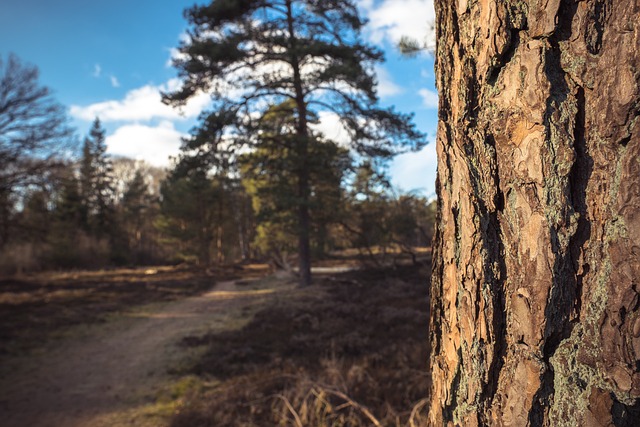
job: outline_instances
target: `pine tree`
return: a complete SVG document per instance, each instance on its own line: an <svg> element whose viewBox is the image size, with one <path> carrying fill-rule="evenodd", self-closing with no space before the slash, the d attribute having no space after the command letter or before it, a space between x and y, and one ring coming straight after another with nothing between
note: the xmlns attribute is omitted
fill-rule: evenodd
<svg viewBox="0 0 640 427"><path fill-rule="evenodd" d="M57 218L59 221L70 224L74 227L82 226L83 216L83 202L78 179L74 175L73 170L61 177L60 189L55 209Z"/></svg>
<svg viewBox="0 0 640 427"><path fill-rule="evenodd" d="M293 129L294 150L299 162L293 173L295 191L300 279L301 286L311 282L310 245L311 224L310 215L311 185L309 171L315 137L310 126L315 112L326 111L336 113L349 133L351 148L361 156L389 158L401 148L420 148L425 138L410 123L410 116L399 114L392 110L379 108L373 66L384 59L380 51L362 42L360 35L364 22L359 16L355 1L283 0L215 0L208 5L192 7L185 12L192 27L188 39L180 48L181 55L175 62L184 83L181 89L165 96L165 101L178 106L202 91L211 92L214 103L213 112L204 119L184 148L199 155L204 151L218 153L233 160L233 153L255 144L259 119L269 107L291 100L295 105Z"/></svg>
<svg viewBox="0 0 640 427"><path fill-rule="evenodd" d="M54 218L49 237L51 244L50 260L54 266L68 268L81 266L83 254L79 253L78 246L80 235L86 231L86 213L85 204L81 194L80 184L72 167L69 167L59 179L53 213Z"/></svg>
<svg viewBox="0 0 640 427"><path fill-rule="evenodd" d="M114 224L114 194L115 194L112 163L106 153L105 132L98 118L96 118L89 133L89 136L85 139L83 149L83 156L81 160L81 192L84 200L88 227L95 236L102 237L109 235Z"/></svg>
<svg viewBox="0 0 640 427"><path fill-rule="evenodd" d="M257 221L257 246L265 253L269 253L277 264L288 267L285 254L295 250L296 230L297 225L296 218L298 203L296 195L296 171L301 163L296 150L295 117L295 103L288 101L269 109L260 122L259 134L254 151L240 157L239 161L242 180L248 193L252 196L254 210ZM310 158L307 163L310 189L309 203L311 232L310 236L311 246L315 247L317 255L322 255L327 243L326 238L326 227L336 219L340 204L342 180L346 170L351 164L351 159L346 150L339 147L334 142L317 138L309 141Z"/></svg>
<svg viewBox="0 0 640 427"><path fill-rule="evenodd" d="M440 103L437 145L438 159L438 221L434 245L431 293L429 426L640 426L640 173L639 83L640 43L637 0L528 2L511 0L482 2L435 1L438 26L437 75Z"/></svg>
<svg viewBox="0 0 640 427"><path fill-rule="evenodd" d="M201 170L197 170L185 175L174 172L162 183L161 190L162 199L161 206L162 217L158 224L159 228L169 239L179 257L185 260L195 258L200 265L208 265L211 261L211 245L215 238L215 226L214 221L216 209L216 197L212 180Z"/></svg>
<svg viewBox="0 0 640 427"><path fill-rule="evenodd" d="M148 186L140 169L138 169L131 181L127 183L120 205L121 215L119 222L121 227L127 236L127 243L128 249L132 250L136 258L142 256L143 248L146 237L147 226L151 210L154 203L150 194Z"/></svg>
<svg viewBox="0 0 640 427"><path fill-rule="evenodd" d="M80 174L79 183L79 190L82 201L82 206L80 212L80 216L81 224L85 231L89 232L89 217L90 211L94 204L94 186L95 176L92 144L88 137L84 139L82 150L82 156L80 160L80 166L79 170Z"/></svg>
<svg viewBox="0 0 640 427"><path fill-rule="evenodd" d="M22 210L20 214L20 226L22 230L23 238L27 241L37 243L42 243L46 242L48 238L48 234L51 224L51 213L49 208L50 204L50 194L43 189L34 189L24 196Z"/></svg>

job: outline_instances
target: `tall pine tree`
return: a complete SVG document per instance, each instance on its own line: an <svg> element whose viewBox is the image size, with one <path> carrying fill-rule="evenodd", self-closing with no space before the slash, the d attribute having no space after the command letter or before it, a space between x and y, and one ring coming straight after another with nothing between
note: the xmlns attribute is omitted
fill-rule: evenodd
<svg viewBox="0 0 640 427"><path fill-rule="evenodd" d="M315 112L333 112L339 117L349 134L351 146L360 156L389 158L402 149L419 147L426 141L410 122L410 116L378 107L374 64L383 60L383 53L361 41L360 34L364 22L359 16L355 0L285 0L215 0L206 6L193 6L185 14L191 25L188 39L180 47L181 54L174 62L183 80L182 89L164 96L166 102L179 106L198 93L210 92L213 99L213 112L205 117L191 140L185 144L186 151L198 155L205 151L224 153L223 157L255 145L259 119L269 107L291 99L295 105L293 133L295 140L295 150L299 163L294 169L298 246L301 285L306 286L311 280L310 157L317 140L309 124Z"/></svg>
<svg viewBox="0 0 640 427"><path fill-rule="evenodd" d="M296 170L302 162L296 150L297 138L295 131L295 104L292 100L270 108L262 118L255 148L252 152L243 155L239 158L240 170L244 186L251 197L257 221L257 247L272 257L277 264L288 268L285 254L292 252L291 242L295 241L296 217L298 202L296 195ZM309 199L310 220L311 231L310 235L311 245L317 255L321 255L328 243L326 236L326 228L336 217L341 196L341 186L344 176L352 161L347 150L341 148L333 141L313 139L310 144L307 164L311 193Z"/></svg>
<svg viewBox="0 0 640 427"><path fill-rule="evenodd" d="M81 175L80 179L81 191L85 205L86 223L91 233L98 237L108 236L113 231L114 221L114 194L115 194L112 163L106 152L105 131L101 125L100 120L96 118L89 133L84 142L80 170Z"/></svg>
<svg viewBox="0 0 640 427"><path fill-rule="evenodd" d="M119 205L119 210L120 214L118 219L119 227L123 233L127 251L130 253L130 258L138 264L149 261L150 255L152 222L157 213L156 211L157 201L152 196L149 191L149 187L141 170L137 169L133 178L126 184L122 198Z"/></svg>
<svg viewBox="0 0 640 427"><path fill-rule="evenodd" d="M51 246L50 262L57 267L69 268L81 266L82 262L81 250L78 249L80 236L86 228L86 207L81 194L80 184L73 167L69 166L58 179L58 189L56 193L53 224L49 231L49 239Z"/></svg>
<svg viewBox="0 0 640 427"><path fill-rule="evenodd" d="M203 170L195 170L185 174L175 171L161 184L161 210L162 216L158 222L158 227L175 249L178 259L187 260L195 259L199 265L208 265L212 262L211 247L215 239L215 222L218 204L218 196L212 178L211 180Z"/></svg>

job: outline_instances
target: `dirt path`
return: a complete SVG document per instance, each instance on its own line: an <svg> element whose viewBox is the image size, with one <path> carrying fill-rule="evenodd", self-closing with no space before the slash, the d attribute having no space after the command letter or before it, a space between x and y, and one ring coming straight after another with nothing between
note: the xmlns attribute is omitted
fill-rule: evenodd
<svg viewBox="0 0 640 427"><path fill-rule="evenodd" d="M145 311L135 312L109 323L92 327L82 333L83 337L67 338L47 350L16 363L9 374L0 379L0 425L7 427L63 427L138 426L159 426L161 421L157 414L145 413L144 408L153 405L161 388L170 380L167 370L184 362L184 353L176 350L176 345L184 336L209 330L241 326L242 321L248 317L246 313L271 291L238 289L233 282L222 282L208 293Z"/></svg>

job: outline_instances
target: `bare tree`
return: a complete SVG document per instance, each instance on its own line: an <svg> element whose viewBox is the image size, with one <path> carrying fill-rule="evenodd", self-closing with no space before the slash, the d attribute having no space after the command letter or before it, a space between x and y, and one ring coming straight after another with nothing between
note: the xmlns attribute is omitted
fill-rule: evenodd
<svg viewBox="0 0 640 427"><path fill-rule="evenodd" d="M9 203L12 194L20 189L42 180L47 171L70 154L72 135L64 107L54 100L49 89L37 83L39 74L37 67L27 64L23 64L17 56L10 54L6 60L0 57L0 203ZM0 206L0 246L7 240L9 206Z"/></svg>
<svg viewBox="0 0 640 427"><path fill-rule="evenodd" d="M482 2L437 0L436 5L438 44L436 56L440 106L437 145L439 202L431 297L431 426L640 426L640 128L637 120L640 115L640 51L639 2L635 0L562 0L535 2L487 0Z"/></svg>

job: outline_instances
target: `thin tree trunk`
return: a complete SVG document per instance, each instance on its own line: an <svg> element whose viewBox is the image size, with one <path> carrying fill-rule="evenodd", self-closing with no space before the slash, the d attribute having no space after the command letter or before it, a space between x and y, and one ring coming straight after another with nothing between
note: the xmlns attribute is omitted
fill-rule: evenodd
<svg viewBox="0 0 640 427"><path fill-rule="evenodd" d="M640 2L636 0L456 1L436 0L437 30L437 77L440 96L440 121L438 131L438 212L431 297L431 392L430 425L565 426L640 425L640 301L640 126L636 125L640 114Z"/></svg>
<svg viewBox="0 0 640 427"><path fill-rule="evenodd" d="M246 221L245 216L245 212L242 194L232 194L231 199L233 206L234 211L237 213L236 218L236 229L238 240L238 246L240 250L241 260L246 261L248 257L247 247L245 241L246 241L245 232L245 223Z"/></svg>
<svg viewBox="0 0 640 427"><path fill-rule="evenodd" d="M300 164L298 170L298 242L299 270L299 283L301 287L309 286L312 280L311 269L310 233L311 223L309 210L310 188L309 161L308 157L309 133L307 121L307 108L300 70L300 59L297 54L297 40L295 34L293 11L291 1L286 1L288 28L290 40L291 63L293 71L293 80L296 97L295 101L298 110L297 151Z"/></svg>
<svg viewBox="0 0 640 427"><path fill-rule="evenodd" d="M9 192L3 189L0 189L0 250L4 248L9 240L10 225L11 207L11 203L9 195Z"/></svg>
<svg viewBox="0 0 640 427"><path fill-rule="evenodd" d="M301 199L298 213L299 221L299 246L298 250L299 260L299 265L300 287L310 286L312 280L311 271L310 229L310 219L308 203L309 198L308 195L309 190L308 173L301 172L299 190Z"/></svg>
<svg viewBox="0 0 640 427"><path fill-rule="evenodd" d="M221 184L220 194L220 198L218 204L218 211L216 239L216 259L218 265L222 265L224 262L223 239L224 237L224 205L224 189Z"/></svg>

